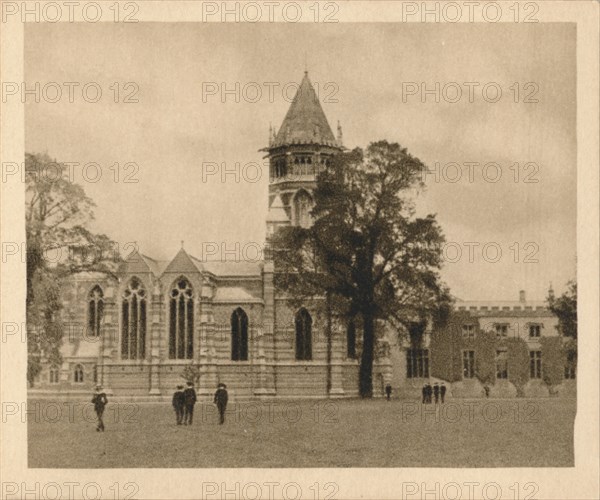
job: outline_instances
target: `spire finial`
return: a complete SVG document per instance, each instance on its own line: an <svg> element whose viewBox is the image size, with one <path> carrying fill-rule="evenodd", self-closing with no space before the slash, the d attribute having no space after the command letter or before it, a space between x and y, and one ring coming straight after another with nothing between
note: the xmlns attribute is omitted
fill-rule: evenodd
<svg viewBox="0 0 600 500"><path fill-rule="evenodd" d="M304 74L306 75L308 74L307 59L307 53L305 50L304 57Z"/></svg>
<svg viewBox="0 0 600 500"><path fill-rule="evenodd" d="M184 240L181 240L181 249L185 248L184 247Z"/></svg>
<svg viewBox="0 0 600 500"><path fill-rule="evenodd" d="M337 122L337 141L339 146L342 146L343 144L343 134L341 125L339 119Z"/></svg>

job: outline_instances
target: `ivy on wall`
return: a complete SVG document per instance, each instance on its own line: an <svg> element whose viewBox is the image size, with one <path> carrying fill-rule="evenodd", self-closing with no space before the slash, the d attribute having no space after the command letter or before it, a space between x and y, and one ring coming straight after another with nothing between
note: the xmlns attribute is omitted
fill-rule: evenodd
<svg viewBox="0 0 600 500"><path fill-rule="evenodd" d="M509 338L501 342L507 346L508 366L508 379L515 387L517 391L517 397L524 397L524 387L529 380L529 351L526 341L520 338Z"/></svg>
<svg viewBox="0 0 600 500"><path fill-rule="evenodd" d="M475 376L483 385L492 385L496 383L496 354L498 349L506 349L508 380L516 387L518 397L524 397L524 389L530 378L530 357L528 343L520 337L498 339L495 331L485 331L480 328L478 318L465 311L457 311L449 318L445 326L436 329L432 332L429 347L431 375L449 382L455 382L463 379L463 351L470 350L475 351ZM570 345L563 343L561 337L540 337L542 356L542 372L545 383L552 387L562 383ZM474 338L463 337L462 327L465 323L475 325Z"/></svg>
<svg viewBox="0 0 600 500"><path fill-rule="evenodd" d="M431 374L433 377L452 382L462 380L462 325L466 323L477 323L467 312L457 312L450 317L444 326L436 329L431 334L429 354L430 358Z"/></svg>
<svg viewBox="0 0 600 500"><path fill-rule="evenodd" d="M482 384L487 385L494 385L496 378L496 354L497 344L496 333L491 331L483 331L478 328L475 335L475 339L471 341L475 355L475 375Z"/></svg>

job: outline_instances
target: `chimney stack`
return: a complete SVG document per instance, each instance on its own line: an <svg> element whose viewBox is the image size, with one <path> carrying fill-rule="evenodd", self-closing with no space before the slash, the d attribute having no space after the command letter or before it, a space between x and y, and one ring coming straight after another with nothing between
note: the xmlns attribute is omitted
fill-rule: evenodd
<svg viewBox="0 0 600 500"><path fill-rule="evenodd" d="M526 301L526 297L525 290L520 290L519 293L519 302L521 303L525 303Z"/></svg>

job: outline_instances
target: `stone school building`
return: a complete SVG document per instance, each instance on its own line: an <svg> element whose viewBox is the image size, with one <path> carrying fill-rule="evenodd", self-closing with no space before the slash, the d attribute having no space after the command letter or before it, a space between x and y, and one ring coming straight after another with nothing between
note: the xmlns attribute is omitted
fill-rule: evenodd
<svg viewBox="0 0 600 500"><path fill-rule="evenodd" d="M168 399L177 385L184 382L184 369L195 375L199 397L210 397L220 381L226 383L233 398L357 397L359 364L355 336L342 325L333 325L330 357L327 352L326 319L309 306L294 309L274 289L274 262L202 262L183 248L169 261L158 261L137 251L128 256L115 279L99 273L80 273L64 284L62 316L65 332L62 349L63 361L60 366L45 365L30 394L71 397L86 393L100 383L108 394L129 399ZM318 172L343 148L341 126L334 135L306 72L296 95L278 131L270 130L266 152L270 166L267 238L281 225L311 225L312 194ZM390 345L376 361L374 371L374 393L379 396L388 382L397 396L418 396L424 381L445 380L431 370L435 353L431 344L432 332L427 332L420 346L398 345L395 332L388 331L381 341ZM556 320L543 305L527 304L524 299L517 304L478 306L459 302L457 306L473 314L464 321L466 336L481 330L482 317L503 335L510 335L515 322L519 324L520 334L531 336L532 381L541 379L544 360L536 340L542 336L557 336ZM456 395L481 396L482 386L475 377L477 349L466 349L458 353L460 380L446 378L456 386ZM498 394L513 394L503 370L497 372L500 387ZM507 355L499 348L499 364ZM574 379L574 371L565 373Z"/></svg>

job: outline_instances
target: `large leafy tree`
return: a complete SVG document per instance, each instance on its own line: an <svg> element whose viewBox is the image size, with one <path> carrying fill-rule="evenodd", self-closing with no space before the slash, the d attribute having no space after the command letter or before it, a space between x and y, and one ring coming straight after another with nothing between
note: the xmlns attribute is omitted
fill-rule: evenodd
<svg viewBox="0 0 600 500"><path fill-rule="evenodd" d="M92 233L87 227L94 217L94 202L86 195L82 186L71 182L68 169L65 165L52 160L47 155L25 154L26 205L26 275L27 283L26 298L28 353L28 380L31 386L41 369L41 362L44 357L52 363L60 364L60 348L63 332L60 316L61 303L60 294L61 282L68 276L81 271L98 271L113 274L120 259L116 245L106 235Z"/></svg>
<svg viewBox="0 0 600 500"><path fill-rule="evenodd" d="M272 243L276 269L276 286L285 291L298 303L317 297L324 297L335 314L350 321L358 317L362 330L362 348L360 364L360 395L371 398L373 390L372 376L377 320L384 320L395 326L397 331L405 334L425 320L442 321L450 308L450 296L439 275L442 259L443 235L434 215L416 217L414 193L423 187L421 180L425 165L398 144L379 141L370 144L364 151L359 149L339 154L330 165L318 175L312 212L314 222L311 227L283 227L274 235Z"/></svg>
<svg viewBox="0 0 600 500"><path fill-rule="evenodd" d="M575 341L577 340L577 285L575 281L569 281L567 284L567 289L560 297L555 297L553 290L549 290L547 300L549 308L558 318L560 330L565 337L569 337Z"/></svg>

